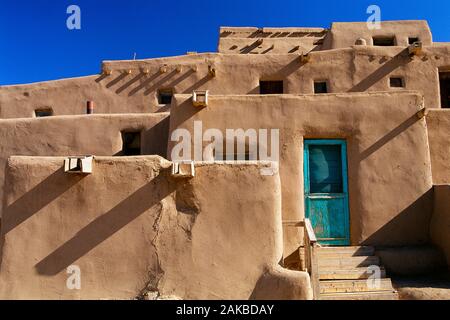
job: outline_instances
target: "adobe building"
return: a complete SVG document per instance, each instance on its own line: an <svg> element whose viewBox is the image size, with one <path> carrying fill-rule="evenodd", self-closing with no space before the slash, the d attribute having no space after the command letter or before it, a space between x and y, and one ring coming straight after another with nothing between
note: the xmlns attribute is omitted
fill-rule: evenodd
<svg viewBox="0 0 450 320"><path fill-rule="evenodd" d="M333 23L331 28L221 28L217 53L189 53L183 56L129 61L104 61L99 74L79 78L0 87L0 195L2 199L0 253L0 299L396 299L405 297L393 279L399 276L414 280L447 271L450 258L450 143L450 43L434 43L427 21L383 21L381 29L369 30L366 23ZM209 143L204 134L209 128L219 132L242 129L248 135L241 155L225 135L220 143L225 149L203 158ZM252 132L277 132L266 147L278 146L274 159L261 159L262 145L249 143ZM193 134L182 160L171 158L180 142L178 132Z"/></svg>

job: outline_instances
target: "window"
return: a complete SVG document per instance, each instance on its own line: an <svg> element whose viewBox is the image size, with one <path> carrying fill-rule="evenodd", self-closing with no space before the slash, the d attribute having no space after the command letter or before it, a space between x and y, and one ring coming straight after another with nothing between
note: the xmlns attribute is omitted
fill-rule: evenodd
<svg viewBox="0 0 450 320"><path fill-rule="evenodd" d="M376 46L395 46L395 39L393 36L387 37L373 37L373 45Z"/></svg>
<svg viewBox="0 0 450 320"><path fill-rule="evenodd" d="M35 116L38 117L45 117L52 116L53 114L53 110L50 108L40 108L35 110Z"/></svg>
<svg viewBox="0 0 450 320"><path fill-rule="evenodd" d="M260 94L283 94L283 81L260 81Z"/></svg>
<svg viewBox="0 0 450 320"><path fill-rule="evenodd" d="M341 145L309 145L309 149L308 153L309 157L309 169L310 189L310 193L314 194L321 193L336 193L338 194L343 192L343 177L342 166Z"/></svg>
<svg viewBox="0 0 450 320"><path fill-rule="evenodd" d="M121 155L125 156L129 156L140 155L141 153L141 132L139 131L125 131L121 133L122 135L122 141L123 143Z"/></svg>
<svg viewBox="0 0 450 320"><path fill-rule="evenodd" d="M442 108L450 108L450 71L446 72L440 72L439 75L440 85L441 105Z"/></svg>
<svg viewBox="0 0 450 320"><path fill-rule="evenodd" d="M421 42L420 41L419 37L409 37L408 39L408 43L411 45L417 42Z"/></svg>
<svg viewBox="0 0 450 320"><path fill-rule="evenodd" d="M393 88L404 88L405 86L404 79L400 77L394 77L390 78L390 87Z"/></svg>
<svg viewBox="0 0 450 320"><path fill-rule="evenodd" d="M174 92L170 89L166 89L162 90L159 90L158 95L158 102L159 104L164 105L171 104L173 93Z"/></svg>
<svg viewBox="0 0 450 320"><path fill-rule="evenodd" d="M317 94L321 94L328 93L327 82L325 81L315 81L314 84L314 93Z"/></svg>

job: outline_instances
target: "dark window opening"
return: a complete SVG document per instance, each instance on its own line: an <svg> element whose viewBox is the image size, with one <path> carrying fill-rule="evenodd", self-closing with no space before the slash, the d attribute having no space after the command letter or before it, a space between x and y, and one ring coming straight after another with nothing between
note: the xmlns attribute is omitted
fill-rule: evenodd
<svg viewBox="0 0 450 320"><path fill-rule="evenodd" d="M409 37L408 39L408 43L411 45L417 42L420 42L420 39L417 37Z"/></svg>
<svg viewBox="0 0 450 320"><path fill-rule="evenodd" d="M404 83L404 79L399 77L392 77L394 78L390 78L390 87L395 88L403 88L405 86Z"/></svg>
<svg viewBox="0 0 450 320"><path fill-rule="evenodd" d="M260 94L283 94L283 81L260 81Z"/></svg>
<svg viewBox="0 0 450 320"><path fill-rule="evenodd" d="M158 103L162 105L172 104L171 103L173 95L173 94L172 90L160 90L158 93Z"/></svg>
<svg viewBox="0 0 450 320"><path fill-rule="evenodd" d="M440 85L441 105L442 108L450 108L450 71L448 72L441 72L439 73Z"/></svg>
<svg viewBox="0 0 450 320"><path fill-rule="evenodd" d="M373 45L376 46L395 46L395 38L393 37L374 37L373 40Z"/></svg>
<svg viewBox="0 0 450 320"><path fill-rule="evenodd" d="M321 94L328 93L327 82L323 81L319 81L321 82L314 82L314 93L317 94Z"/></svg>
<svg viewBox="0 0 450 320"><path fill-rule="evenodd" d="M45 117L52 116L53 114L53 110L50 108L44 108L40 109L36 109L35 112L35 116L38 117Z"/></svg>
<svg viewBox="0 0 450 320"><path fill-rule="evenodd" d="M142 132L139 131L135 132L122 132L122 141L123 143L121 155L126 156L142 155L141 154L141 133Z"/></svg>
<svg viewBox="0 0 450 320"><path fill-rule="evenodd" d="M309 161L310 183L310 193L314 194L327 193L334 193L339 194L343 192L342 165L341 146L337 145L309 145Z"/></svg>

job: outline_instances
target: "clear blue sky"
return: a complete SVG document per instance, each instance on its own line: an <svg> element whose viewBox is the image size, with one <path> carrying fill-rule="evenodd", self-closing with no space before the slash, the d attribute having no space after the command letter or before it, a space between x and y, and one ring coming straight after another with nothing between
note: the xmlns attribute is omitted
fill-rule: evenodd
<svg viewBox="0 0 450 320"><path fill-rule="evenodd" d="M216 51L219 26L278 26L329 27L332 21L366 21L368 16L365 11L370 4L380 5L382 12L382 20L426 19L430 24L435 41L450 41L450 0L444 0L351 0L315 0L172 0L27 0L0 0L0 85L24 83L94 74L99 72L101 60L131 59L136 51L138 59L183 54L188 51L209 52ZM81 7L81 30L68 30L66 26L67 15L66 10L71 3Z"/></svg>

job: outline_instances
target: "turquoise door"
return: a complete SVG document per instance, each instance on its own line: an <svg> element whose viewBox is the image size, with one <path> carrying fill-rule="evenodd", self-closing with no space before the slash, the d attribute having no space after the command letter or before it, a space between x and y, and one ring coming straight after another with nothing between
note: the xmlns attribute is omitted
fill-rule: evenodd
<svg viewBox="0 0 450 320"><path fill-rule="evenodd" d="M346 142L343 140L304 140L304 178L305 200L305 216L310 219L317 237L320 244L325 245L330 245L341 246L350 244L349 226L348 192L347 171Z"/></svg>

